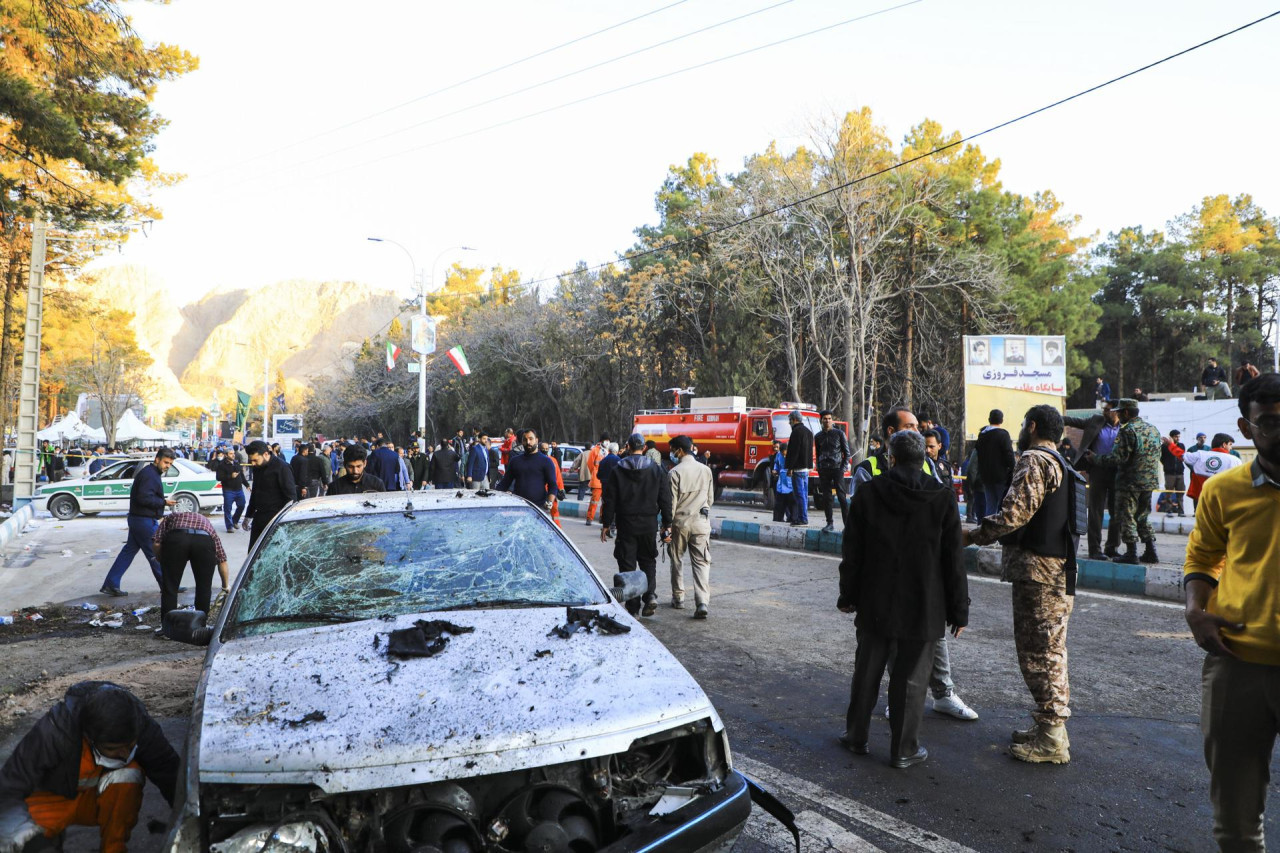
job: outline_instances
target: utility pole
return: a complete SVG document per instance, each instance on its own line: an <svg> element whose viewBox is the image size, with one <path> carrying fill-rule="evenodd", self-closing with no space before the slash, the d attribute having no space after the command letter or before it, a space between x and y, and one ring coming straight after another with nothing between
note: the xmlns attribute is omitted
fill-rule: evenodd
<svg viewBox="0 0 1280 853"><path fill-rule="evenodd" d="M269 371L269 359L264 359L264 392L263 415L263 441L269 443L269 436L268 426L270 414L270 405L269 390L270 386Z"/></svg>
<svg viewBox="0 0 1280 853"><path fill-rule="evenodd" d="M27 503L34 494L38 465L36 432L39 428L39 394L44 272L46 257L47 224L42 213L38 211L33 222L33 228L22 366L20 380L20 396L17 429L18 442L15 466L14 493L15 505Z"/></svg>

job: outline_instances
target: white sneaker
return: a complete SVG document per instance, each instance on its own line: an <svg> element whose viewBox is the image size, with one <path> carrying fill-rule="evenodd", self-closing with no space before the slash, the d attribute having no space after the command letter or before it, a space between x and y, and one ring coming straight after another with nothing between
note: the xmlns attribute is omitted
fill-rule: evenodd
<svg viewBox="0 0 1280 853"><path fill-rule="evenodd" d="M964 703L957 695L953 695L939 699L934 699L933 710L938 713L947 715L960 720L970 721L977 720L980 715Z"/></svg>

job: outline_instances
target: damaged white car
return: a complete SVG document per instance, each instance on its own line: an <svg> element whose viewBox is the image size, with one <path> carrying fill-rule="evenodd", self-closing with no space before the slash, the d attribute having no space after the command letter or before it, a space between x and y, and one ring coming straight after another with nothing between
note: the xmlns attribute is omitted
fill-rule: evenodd
<svg viewBox="0 0 1280 853"><path fill-rule="evenodd" d="M596 579L583 557L543 513L519 498L485 493L425 492L324 498L296 503L280 514L252 553L214 627L202 627L202 615L175 613L166 624L174 638L210 643L192 713L183 787L166 849L223 853L283 853L287 851L385 851L396 853L694 851L729 849L749 816L753 795L776 813L784 810L733 769L723 724L701 688L669 652L616 601L634 579L619 576L614 596Z"/></svg>

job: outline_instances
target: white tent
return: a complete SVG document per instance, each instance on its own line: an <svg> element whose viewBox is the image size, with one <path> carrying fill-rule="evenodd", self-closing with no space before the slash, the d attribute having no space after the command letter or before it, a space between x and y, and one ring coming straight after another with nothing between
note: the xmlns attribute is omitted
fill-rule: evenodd
<svg viewBox="0 0 1280 853"><path fill-rule="evenodd" d="M151 428L138 419L131 409L126 409L116 425L115 441L120 442L139 440L143 441L162 440L166 438L166 434Z"/></svg>
<svg viewBox="0 0 1280 853"><path fill-rule="evenodd" d="M72 411L64 417L37 433L37 439L44 441L84 440L101 442L105 440L104 432L100 429L91 428L80 419L76 412Z"/></svg>

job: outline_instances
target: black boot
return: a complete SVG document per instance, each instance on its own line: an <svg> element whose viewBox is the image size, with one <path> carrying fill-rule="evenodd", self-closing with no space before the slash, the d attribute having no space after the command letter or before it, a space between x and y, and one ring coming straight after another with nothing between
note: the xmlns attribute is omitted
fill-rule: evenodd
<svg viewBox="0 0 1280 853"><path fill-rule="evenodd" d="M1108 544L1104 549L1103 554L1107 557L1114 561L1118 560L1120 556L1119 551L1117 546Z"/></svg>
<svg viewBox="0 0 1280 853"><path fill-rule="evenodd" d="M1124 554L1116 558L1115 562L1122 564L1138 564L1139 560L1136 548L1136 543L1126 543L1126 549Z"/></svg>
<svg viewBox="0 0 1280 853"><path fill-rule="evenodd" d="M1149 539L1145 541L1145 548L1139 559L1143 563L1153 564L1159 562L1155 549L1154 539Z"/></svg>

